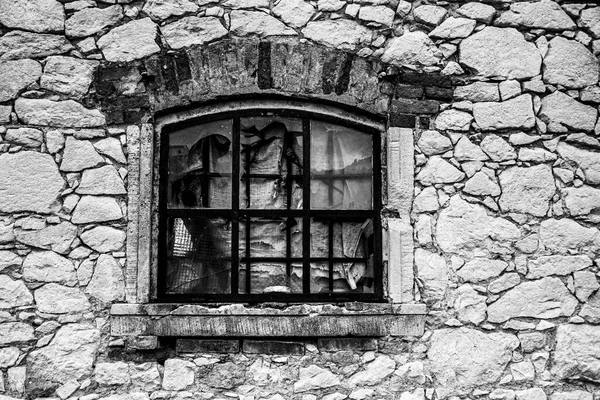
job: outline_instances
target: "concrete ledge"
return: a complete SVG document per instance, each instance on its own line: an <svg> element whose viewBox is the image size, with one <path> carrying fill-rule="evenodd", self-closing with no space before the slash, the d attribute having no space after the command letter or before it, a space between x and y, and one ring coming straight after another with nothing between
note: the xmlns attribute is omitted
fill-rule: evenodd
<svg viewBox="0 0 600 400"><path fill-rule="evenodd" d="M285 309L263 308L247 308L242 305L230 305L214 308L194 305L180 306L169 304L115 304L111 310L111 336L137 336L142 335L162 337L341 337L350 336L371 337L394 336L420 336L424 333L425 315L425 305L402 305L380 304L361 304L361 309L357 310L331 305L308 305L290 306Z"/></svg>

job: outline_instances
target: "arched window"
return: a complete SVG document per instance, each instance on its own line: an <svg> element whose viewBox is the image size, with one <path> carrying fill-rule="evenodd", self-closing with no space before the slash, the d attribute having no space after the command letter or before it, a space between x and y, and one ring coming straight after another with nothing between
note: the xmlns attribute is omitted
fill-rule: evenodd
<svg viewBox="0 0 600 400"><path fill-rule="evenodd" d="M367 118L328 107L308 106L301 103L259 102L253 105L219 107L189 119L165 125L161 133L158 259L157 284L159 301L192 302L213 301L242 302L283 301L377 301L383 298L383 282L381 239L381 127Z"/></svg>

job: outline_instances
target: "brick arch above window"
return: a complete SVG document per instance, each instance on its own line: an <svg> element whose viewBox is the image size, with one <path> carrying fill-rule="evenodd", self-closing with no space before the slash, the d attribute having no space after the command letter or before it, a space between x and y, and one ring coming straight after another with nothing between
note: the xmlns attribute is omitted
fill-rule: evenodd
<svg viewBox="0 0 600 400"><path fill-rule="evenodd" d="M107 123L136 123L152 120L156 115L234 96L283 95L311 101L326 101L364 111L384 118L389 122L389 126L428 129L432 118L440 110L440 102L451 102L453 81L437 72L424 73L388 65L374 59L360 57L356 54L293 38L236 38L157 54L131 64L105 63L98 68L94 81L94 94L90 100L100 106L107 117Z"/></svg>
<svg viewBox="0 0 600 400"><path fill-rule="evenodd" d="M351 53L292 38L279 38L267 40L247 38L224 40L200 47L193 47L155 56L143 61L149 88L157 111L213 100L218 98L251 93L280 94L333 101L380 115L386 114L393 89L395 76L385 79L386 67L378 61L371 61Z"/></svg>

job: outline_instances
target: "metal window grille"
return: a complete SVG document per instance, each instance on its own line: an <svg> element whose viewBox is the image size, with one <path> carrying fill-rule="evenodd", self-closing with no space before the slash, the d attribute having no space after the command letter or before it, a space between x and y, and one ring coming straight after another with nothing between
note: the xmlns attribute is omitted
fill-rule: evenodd
<svg viewBox="0 0 600 400"><path fill-rule="evenodd" d="M192 192L196 206L186 208L168 203L173 177L183 172L168 163L171 133L186 127L179 124L161 132L159 222L158 301L177 302L239 302L380 301L383 297L383 277L381 253L381 171L380 132L370 127L352 124L338 118L317 117L297 111L275 110L261 110L219 114L200 118L188 124L187 128L210 121L230 119L231 172L214 173L211 169L211 148L204 146L200 152L202 156L193 171L183 171L196 177L188 186ZM339 192L345 190L343 180L361 176L359 162L341 176L330 173L320 176L311 173L311 120L319 120L353 128L371 135L373 152L370 160L372 174L371 209L344 209L342 204L335 209L317 209L311 206L311 180L319 180L325 185L330 205L339 200ZM289 135L283 140L282 157L276 161L284 174L251 170L250 165L253 158L261 157L259 148L253 147L247 131L242 131L241 120L254 116L274 116L300 119L302 127L294 138L302 142L301 154L290 154ZM285 246L280 254L267 254L257 257L250 253L258 245L252 241L251 223L255 220L278 220ZM273 284L260 293L254 290L253 274L259 273L255 265L270 265L285 271L288 283L273 278ZM275 209L252 208L253 193L260 190L261 179L274 187L284 198ZM339 254L338 243L334 243L334 228L343 223L354 225L358 231L348 238L353 254ZM311 254L311 224L318 220L328 232L328 243L322 254ZM356 292L356 282L351 281L353 265L368 271L370 292ZM219 179L231 179L231 186L219 186L224 192L214 198L215 190L211 185ZM333 283L341 276L346 278L350 291L338 291ZM330 136L325 147L333 153L342 151ZM301 249L292 249L294 235L301 235ZM316 292L316 274L327 283ZM174 145L171 150L175 157L181 157L181 149ZM285 292L286 285L295 289ZM219 208L207 208L220 203ZM370 240L358 240L364 236Z"/></svg>

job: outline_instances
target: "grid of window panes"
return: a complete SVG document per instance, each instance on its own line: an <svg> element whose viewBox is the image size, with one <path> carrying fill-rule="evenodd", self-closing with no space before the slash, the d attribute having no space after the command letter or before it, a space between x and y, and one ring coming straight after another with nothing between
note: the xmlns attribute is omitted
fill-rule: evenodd
<svg viewBox="0 0 600 400"><path fill-rule="evenodd" d="M237 116L198 123L163 134L161 141L163 162L161 170L159 277L159 296L164 300L208 301L325 300L375 300L381 298L381 256L379 206L380 189L379 133L343 123L270 113L266 115Z"/></svg>

